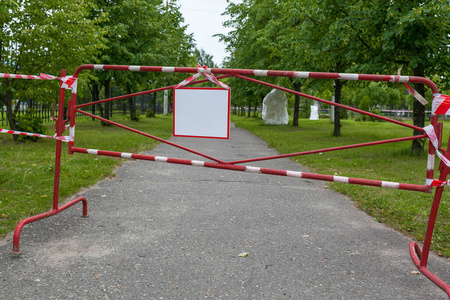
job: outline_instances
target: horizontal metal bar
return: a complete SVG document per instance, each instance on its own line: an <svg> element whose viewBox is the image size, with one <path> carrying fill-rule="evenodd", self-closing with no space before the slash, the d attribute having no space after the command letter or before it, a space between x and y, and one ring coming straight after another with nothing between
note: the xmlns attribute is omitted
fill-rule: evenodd
<svg viewBox="0 0 450 300"><path fill-rule="evenodd" d="M236 171L243 171L256 173L292 177L335 182L354 184L370 186L389 188L405 190L427 192L427 193L431 192L432 188L428 186L375 180L328 175L310 173L275 169L264 168L249 166L234 165L230 164L183 159L165 157L161 156L155 156L102 150L73 147L70 151L94 155L117 157L129 159L136 159L185 165L198 166L210 168L221 169Z"/></svg>

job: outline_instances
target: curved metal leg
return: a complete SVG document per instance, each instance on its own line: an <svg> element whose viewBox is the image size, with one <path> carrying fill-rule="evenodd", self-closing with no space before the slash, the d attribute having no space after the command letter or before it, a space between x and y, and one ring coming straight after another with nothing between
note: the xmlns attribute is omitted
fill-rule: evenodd
<svg viewBox="0 0 450 300"><path fill-rule="evenodd" d="M11 254L18 255L22 253L19 248L20 236L23 226L30 223L52 216L81 201L83 205L83 217L88 217L87 210L87 201L84 197L80 197L57 208L42 214L37 215L23 220L16 226L13 237L13 249Z"/></svg>

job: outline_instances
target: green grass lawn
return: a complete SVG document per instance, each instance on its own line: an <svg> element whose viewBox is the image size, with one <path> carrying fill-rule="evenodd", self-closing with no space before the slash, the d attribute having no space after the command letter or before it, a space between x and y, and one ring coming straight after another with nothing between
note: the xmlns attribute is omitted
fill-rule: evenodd
<svg viewBox="0 0 450 300"><path fill-rule="evenodd" d="M291 158L295 161L307 167L314 173L407 183L423 185L425 182L427 155L417 156L410 155L411 141L316 154ZM232 116L232 121L239 127L245 128L261 138L267 141L269 145L283 154L387 139L408 136L412 135L412 130L393 124L385 122L357 122L350 120L343 120L341 129L342 137L332 137L333 125L329 120L322 120L312 121L305 119L299 120L299 127L287 126L266 126L262 119ZM423 240L433 194L424 193L338 183L330 183L331 188L350 197L361 209L373 216L375 220L385 223L393 228L411 236L418 240ZM449 195L447 188L443 196L437 221L432 247L441 254L450 256L450 248ZM450 122L444 122L444 146L446 144L450 129ZM436 179L439 173L435 173Z"/></svg>
<svg viewBox="0 0 450 300"><path fill-rule="evenodd" d="M14 142L11 134L0 134L0 237L14 229L18 222L25 217L47 211L52 208L55 152L55 140L42 138L36 142ZM115 167L120 164L123 160L116 158L79 154L67 155L67 144L63 143L61 167L60 196L61 201L84 188L94 184L101 179L112 175ZM98 121L94 122L87 119L76 121L76 146L82 147L135 153L154 148L157 143L153 140L127 131L114 126L102 127ZM170 137L172 132L172 117L159 115L155 118L143 118L138 122L132 122L120 116L114 118L115 121L165 139ZM52 135L54 131L54 123L46 124L48 135ZM67 130L64 135L69 135Z"/></svg>

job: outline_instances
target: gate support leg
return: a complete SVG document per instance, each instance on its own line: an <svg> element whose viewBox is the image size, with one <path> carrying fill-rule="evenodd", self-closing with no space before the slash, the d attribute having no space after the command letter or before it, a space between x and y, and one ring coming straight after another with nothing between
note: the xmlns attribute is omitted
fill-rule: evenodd
<svg viewBox="0 0 450 300"><path fill-rule="evenodd" d="M424 241L423 247L422 251L419 246L415 241L411 241L409 245L410 255L414 263L420 272L441 289L446 292L450 300L450 286L435 275L427 269L427 265L430 249L433 232L438 211L444 187L440 185L436 190L431 208ZM444 167L441 171L440 180L445 181L449 171L448 167Z"/></svg>
<svg viewBox="0 0 450 300"><path fill-rule="evenodd" d="M87 218L87 203L86 198L80 197L65 204L60 207L58 206L59 198L60 175L61 155L61 151L62 141L58 140L56 141L55 162L55 174L54 179L53 202L53 206L52 210L23 220L16 226L13 237L13 249L12 254L20 255L21 253L19 248L20 236L21 231L24 225L49 217L54 215L79 202L82 202L83 206L83 216ZM64 117L65 89L61 88L60 89L59 99L58 116L55 127L57 136L61 136L64 131ZM61 76L62 77L66 76L66 71L62 69Z"/></svg>
<svg viewBox="0 0 450 300"><path fill-rule="evenodd" d="M81 201L83 205L83 217L88 217L87 210L87 203L86 198L80 197L76 199L57 208L42 214L31 217L23 220L16 226L13 237L13 249L11 254L19 255L22 253L19 248L20 236L21 231L24 225L52 216Z"/></svg>

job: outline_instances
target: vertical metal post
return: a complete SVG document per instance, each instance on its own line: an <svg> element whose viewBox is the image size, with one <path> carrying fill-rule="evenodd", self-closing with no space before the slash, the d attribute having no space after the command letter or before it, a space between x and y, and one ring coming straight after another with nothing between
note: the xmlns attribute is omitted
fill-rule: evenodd
<svg viewBox="0 0 450 300"><path fill-rule="evenodd" d="M420 259L420 267L426 267L427 265L431 242L436 220L438 211L444 188L444 186L441 186L436 189L431 208L427 226L424 242ZM439 180L442 181L446 180L450 170L442 161L439 168L440 172ZM449 148L444 154L448 159ZM442 135L438 134L438 139L440 139L442 139ZM441 145L441 140L439 142Z"/></svg>
<svg viewBox="0 0 450 300"><path fill-rule="evenodd" d="M428 259L431 243L433 233L436 219L441 199L444 187L438 187L436 190L431 209L428 222L425 236L423 245L422 252L420 259L420 267L426 267ZM447 173L445 170L440 177L445 180Z"/></svg>
<svg viewBox="0 0 450 300"><path fill-rule="evenodd" d="M58 209L59 196L60 174L61 151L62 141L58 140L56 141L55 166L54 186L53 197L53 209L56 210ZM65 95L65 89L60 87L59 99L58 112L58 117L56 121L55 130L57 136L61 136L64 131L64 120L63 115L64 117ZM66 77L66 70L61 70L61 77Z"/></svg>

